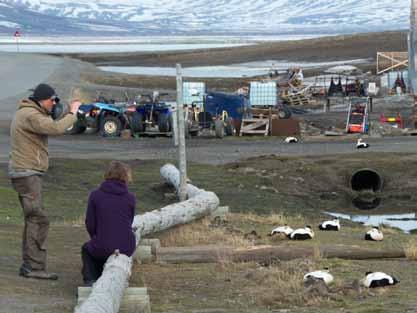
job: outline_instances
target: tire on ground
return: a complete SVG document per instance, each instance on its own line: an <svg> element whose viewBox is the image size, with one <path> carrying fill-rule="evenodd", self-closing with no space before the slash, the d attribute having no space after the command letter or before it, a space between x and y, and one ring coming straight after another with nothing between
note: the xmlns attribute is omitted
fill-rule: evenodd
<svg viewBox="0 0 417 313"><path fill-rule="evenodd" d="M158 126L159 132L170 132L172 128L172 115L166 114L160 114L158 120Z"/></svg>
<svg viewBox="0 0 417 313"><path fill-rule="evenodd" d="M281 105L283 106L278 109L278 117L281 119L286 119L290 118L292 114L290 109L289 109L287 105Z"/></svg>
<svg viewBox="0 0 417 313"><path fill-rule="evenodd" d="M131 115L130 125L132 133L141 133L145 132L146 127L145 124L145 120L144 115L138 112L133 112L132 117Z"/></svg>
<svg viewBox="0 0 417 313"><path fill-rule="evenodd" d="M115 116L111 115L106 115L108 116L104 116L100 124L100 135L101 135L105 137L113 137L120 136L122 129L122 124L119 118Z"/></svg>
<svg viewBox="0 0 417 313"><path fill-rule="evenodd" d="M73 125L66 129L65 133L68 134L74 135L76 134L80 134L84 132L87 128L87 126L83 125L85 124L77 120Z"/></svg>

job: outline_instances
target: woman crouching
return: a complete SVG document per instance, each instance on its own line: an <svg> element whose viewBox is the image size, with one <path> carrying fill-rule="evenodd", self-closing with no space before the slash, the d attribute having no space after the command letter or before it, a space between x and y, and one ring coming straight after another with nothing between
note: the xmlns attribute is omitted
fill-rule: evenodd
<svg viewBox="0 0 417 313"><path fill-rule="evenodd" d="M83 264L82 273L85 286L91 286L102 274L104 265L108 257L114 253L116 249L120 251L120 253L131 256L135 249L135 236L132 229L132 224L135 213L136 201L134 194L130 193L127 186L131 181L132 177L130 168L127 164L117 161L112 161L104 176L105 181L95 190L89 196L85 223L88 232L90 236L90 240L82 246L82 262Z"/></svg>

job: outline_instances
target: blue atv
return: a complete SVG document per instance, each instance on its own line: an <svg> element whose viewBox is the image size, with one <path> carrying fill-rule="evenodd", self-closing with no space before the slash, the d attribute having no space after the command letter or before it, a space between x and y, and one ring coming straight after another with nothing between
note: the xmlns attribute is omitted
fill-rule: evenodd
<svg viewBox="0 0 417 313"><path fill-rule="evenodd" d="M77 115L78 119L66 132L70 134L79 134L84 132L87 128L92 128L101 135L105 137L109 137L120 136L122 130L125 129L128 122L126 116L126 111L131 110L131 108L127 108L124 106L119 107L112 104L101 102L96 102L89 104L84 104L80 106L79 111Z"/></svg>
<svg viewBox="0 0 417 313"><path fill-rule="evenodd" d="M152 95L141 95L136 104L136 111L127 113L128 120L130 128L133 134L138 133L143 133L147 131L156 126L158 127L158 131L162 133L167 133L172 131L172 110L168 104L159 100L159 93L155 93Z"/></svg>

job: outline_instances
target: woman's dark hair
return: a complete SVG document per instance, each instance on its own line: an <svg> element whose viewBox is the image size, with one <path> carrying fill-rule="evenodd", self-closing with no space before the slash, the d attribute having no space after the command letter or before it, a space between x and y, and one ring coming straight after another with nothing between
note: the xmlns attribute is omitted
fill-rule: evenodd
<svg viewBox="0 0 417 313"><path fill-rule="evenodd" d="M118 161L112 161L109 166L104 175L104 179L109 180L118 180L126 183L126 184L131 182L132 180L132 172L130 167L128 164Z"/></svg>

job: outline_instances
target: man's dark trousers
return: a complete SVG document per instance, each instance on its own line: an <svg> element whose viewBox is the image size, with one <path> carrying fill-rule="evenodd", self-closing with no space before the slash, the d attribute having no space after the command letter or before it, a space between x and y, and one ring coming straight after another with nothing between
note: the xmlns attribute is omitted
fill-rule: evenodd
<svg viewBox="0 0 417 313"><path fill-rule="evenodd" d="M33 175L31 176L11 179L13 187L17 192L19 197L20 203L23 210L25 223L23 233L22 256L24 266L29 266L30 269L35 270L46 270L47 248L47 237L49 229L49 221L46 213L43 207L41 194L42 190L42 177L38 175Z"/></svg>

